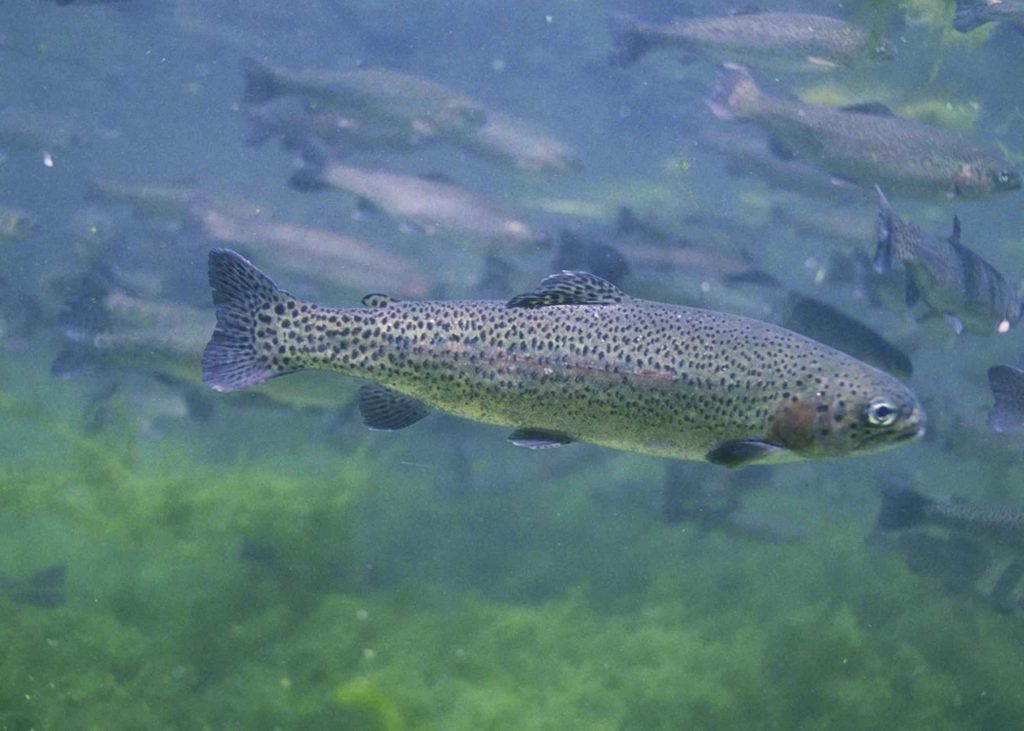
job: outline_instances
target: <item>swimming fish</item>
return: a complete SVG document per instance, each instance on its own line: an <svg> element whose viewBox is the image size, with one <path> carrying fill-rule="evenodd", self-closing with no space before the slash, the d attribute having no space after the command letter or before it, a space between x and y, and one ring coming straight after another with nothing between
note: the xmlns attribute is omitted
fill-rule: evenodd
<svg viewBox="0 0 1024 731"><path fill-rule="evenodd" d="M546 233L534 230L500 202L445 181L401 174L383 170L352 166L326 155L323 151L310 149L304 156L305 163L289 180L290 187L305 192L316 191L331 187L350 193L362 201L394 218L415 224L425 233L457 236L486 241L530 245L546 242Z"/></svg>
<svg viewBox="0 0 1024 731"><path fill-rule="evenodd" d="M845 456L885 449L922 435L925 415L913 392L894 378L839 352L777 326L731 314L635 299L593 274L566 271L544 279L536 290L502 301L397 301L383 294L366 295L360 308L335 309L301 301L278 287L246 259L228 249L214 249L209 255L209 274L218 323L202 357L203 381L218 391L232 391L303 369L327 369L372 381L360 390L359 407L367 427L391 430L410 426L435 409L476 420L514 428L509 441L525 448L548 448L579 441L656 456L707 461L727 466Z"/></svg>
<svg viewBox="0 0 1024 731"><path fill-rule="evenodd" d="M1007 333L1021 318L1024 307L1014 290L994 267L981 257L961 244L959 219L955 217L952 236L945 238L925 233L915 225L903 221L893 210L885 195L878 189L880 200L875 268L880 274L888 271L894 260L901 262L906 270L906 300L909 307L921 300L933 314L942 315L958 335L965 330L980 334Z"/></svg>
<svg viewBox="0 0 1024 731"><path fill-rule="evenodd" d="M738 61L776 70L825 70L849 64L869 50L870 42L868 33L837 18L801 13L777 12L750 12L716 17L701 17L674 21L666 24L648 23L620 13L611 16L609 26L617 52L617 60L623 65L631 64L653 49L668 48L690 52L718 61ZM877 43L874 50L880 55L888 55L888 45Z"/></svg>
<svg viewBox="0 0 1024 731"><path fill-rule="evenodd" d="M954 28L963 33L969 32L989 22L1005 22L1014 26L1019 30L1024 30L1024 2L1017 0L956 0L956 8L953 23Z"/></svg>
<svg viewBox="0 0 1024 731"><path fill-rule="evenodd" d="M302 99L310 111L351 117L366 125L391 126L425 137L448 134L465 129L483 126L487 111L469 97L433 82L386 68L360 68L337 72L310 70L297 73L269 66L247 57L243 62L245 81L244 104L260 104L285 96L296 96Z"/></svg>
<svg viewBox="0 0 1024 731"><path fill-rule="evenodd" d="M1024 371L1007 365L996 365L988 369L988 379L995 403L988 417L987 424L996 431L1012 433L1024 430Z"/></svg>
<svg viewBox="0 0 1024 731"><path fill-rule="evenodd" d="M998 503L960 499L941 501L928 497L902 481L894 481L882 487L882 501L876 524L877 528L884 531L900 530L917 526L932 525L963 533L970 533L996 542L1015 547L1024 546L1024 503Z"/></svg>
<svg viewBox="0 0 1024 731"><path fill-rule="evenodd" d="M62 564L56 564L39 571L25 578L15 579L0 578L0 596L4 596L15 603L50 609L63 606L65 602L65 588L66 566Z"/></svg>
<svg viewBox="0 0 1024 731"><path fill-rule="evenodd" d="M884 182L887 187L925 197L948 195L979 196L1022 188L1022 176L1004 160L967 141L957 134L912 120L897 117L881 105L870 103L839 108L811 104L764 94L743 66L728 62L721 67L717 88L708 102L713 113L721 119L747 119L766 129L787 152L838 177L863 186Z"/></svg>

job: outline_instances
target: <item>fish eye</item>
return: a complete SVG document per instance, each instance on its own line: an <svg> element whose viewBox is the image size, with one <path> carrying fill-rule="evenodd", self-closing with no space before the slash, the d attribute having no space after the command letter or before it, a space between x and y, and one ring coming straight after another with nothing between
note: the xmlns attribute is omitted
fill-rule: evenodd
<svg viewBox="0 0 1024 731"><path fill-rule="evenodd" d="M996 173L995 180L997 185L1007 187L1020 187L1021 183L1021 178L1020 174L1014 171L1000 171Z"/></svg>
<svg viewBox="0 0 1024 731"><path fill-rule="evenodd" d="M876 398L871 401L868 407L867 414L868 423L874 426L888 426L894 423L897 417L897 409L892 403L883 398Z"/></svg>

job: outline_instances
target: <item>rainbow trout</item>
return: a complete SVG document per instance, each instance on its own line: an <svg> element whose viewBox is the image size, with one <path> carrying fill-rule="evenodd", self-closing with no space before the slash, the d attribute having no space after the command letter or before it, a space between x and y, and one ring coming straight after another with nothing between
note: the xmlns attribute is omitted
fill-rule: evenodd
<svg viewBox="0 0 1024 731"><path fill-rule="evenodd" d="M915 396L895 378L835 350L777 326L730 314L635 299L595 275L566 271L544 279L537 289L507 301L397 301L381 293L366 296L359 308L330 309L300 300L279 288L242 256L225 248L211 251L208 268L218 322L202 361L204 382L219 391L232 391L303 369L327 369L372 381L360 389L359 404L365 425L379 430L408 427L435 409L475 420L512 427L511 443L528 448L553 447L579 441L657 456L707 461L732 467L752 463L835 457L876 451L915 438L924 432L924 414Z"/></svg>
<svg viewBox="0 0 1024 731"><path fill-rule="evenodd" d="M633 63L653 49L671 49L692 52L717 61L742 61L756 66L786 71L833 69L840 65L848 65L871 50L882 57L889 54L888 44L878 42L872 50L869 35L859 28L832 17L800 13L778 12L750 12L717 17L701 17L660 24L645 22L621 13L613 14L609 20L609 27L617 52L617 59L623 66Z"/></svg>
<svg viewBox="0 0 1024 731"><path fill-rule="evenodd" d="M956 6L953 27L961 33L966 33L990 22L1004 22L1016 27L1019 31L1024 31L1024 3L1020 0L956 0Z"/></svg>
<svg viewBox="0 0 1024 731"><path fill-rule="evenodd" d="M881 274L887 273L895 261L901 262L906 270L906 303L911 307L921 300L932 314L942 316L957 334L967 331L979 334L1002 334L1014 327L1024 313L1024 306L1013 288L996 268L980 256L960 243L960 220L954 216L953 234L947 238L926 233L915 225L904 221L898 216L881 190L876 186L880 199L878 219L878 242L875 258L875 269Z"/></svg>
<svg viewBox="0 0 1024 731"><path fill-rule="evenodd" d="M1002 503L957 499L942 501L934 499L919 492L911 486L900 481L894 481L882 487L882 501L876 525L882 531L901 530L919 526L932 525L963 533L970 533L1000 543L1016 547L1024 546L1024 503Z"/></svg>
<svg viewBox="0 0 1024 731"><path fill-rule="evenodd" d="M717 88L708 103L713 113L721 119L747 119L766 129L780 146L800 159L834 175L863 186L880 183L905 193L928 197L947 195L980 196L1022 188L1022 176L997 155L984 150L953 133L912 120L898 118L880 104L863 104L842 108L827 107L769 95L760 89L744 67L729 62L721 67Z"/></svg>

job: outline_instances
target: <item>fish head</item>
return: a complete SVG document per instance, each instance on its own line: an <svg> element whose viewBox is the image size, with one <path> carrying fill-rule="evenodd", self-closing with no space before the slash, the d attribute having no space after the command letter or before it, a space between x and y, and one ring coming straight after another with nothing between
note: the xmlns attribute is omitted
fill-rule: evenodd
<svg viewBox="0 0 1024 731"><path fill-rule="evenodd" d="M968 197L1015 190L1020 189L1024 183L1021 174L1014 170L984 162L976 162L962 164L954 175L953 183L955 192L960 195Z"/></svg>
<svg viewBox="0 0 1024 731"><path fill-rule="evenodd" d="M838 374L832 379L822 379L813 390L802 393L794 393L777 405L772 416L770 440L806 458L825 458L880 451L923 436L925 429L924 411L915 395L897 380L880 371L871 368L859 377L853 374Z"/></svg>

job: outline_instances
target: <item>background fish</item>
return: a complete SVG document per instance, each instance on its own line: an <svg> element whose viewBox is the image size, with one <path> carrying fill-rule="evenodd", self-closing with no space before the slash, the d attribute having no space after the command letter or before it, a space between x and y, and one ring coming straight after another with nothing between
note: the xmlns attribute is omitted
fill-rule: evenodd
<svg viewBox="0 0 1024 731"><path fill-rule="evenodd" d="M895 480L883 485L881 505L876 524L877 528L884 531L900 530L925 525L939 526L960 532L974 534L993 541L1016 547L1024 545L1024 503L993 503L961 499L950 501L938 501L919 492L910 485L900 480Z"/></svg>
<svg viewBox="0 0 1024 731"><path fill-rule="evenodd" d="M953 27L964 34L990 22L1004 22L1013 26L1020 30L1024 30L1024 2L1017 0L956 0L956 6Z"/></svg>
<svg viewBox="0 0 1024 731"><path fill-rule="evenodd" d="M970 143L959 135L911 120L899 118L876 105L837 108L808 104L763 93L745 68L732 62L721 66L717 90L707 102L714 114L723 119L748 119L765 128L790 152L830 173L863 186L883 181L885 186L911 194L930 196L956 194L974 196L1021 189L1022 177L1005 160Z"/></svg>
<svg viewBox="0 0 1024 731"><path fill-rule="evenodd" d="M748 12L719 17L706 17L678 20L665 24L646 23L623 13L612 14L609 24L619 63L625 65L635 62L653 49L673 49L696 53L709 59L719 61L739 61L767 69L782 70L821 70L851 63L860 56L885 53L888 46L878 43L872 48L868 33L839 19L814 14L779 12Z"/></svg>
<svg viewBox="0 0 1024 731"><path fill-rule="evenodd" d="M954 232L948 239L922 232L917 226L903 221L893 210L888 200L879 188L878 241L874 265L879 272L886 272L894 261L901 262L906 270L906 300L909 307L921 300L931 313L943 316L958 335L964 330L980 334L1007 333L1020 319L1024 308L1015 291L995 268L981 257L960 243L959 219L954 219Z"/></svg>
<svg viewBox="0 0 1024 731"><path fill-rule="evenodd" d="M233 251L216 249L210 253L210 278L218 313L218 325L203 357L204 380L217 390L230 391L304 368L330 369L376 382L360 392L360 408L367 426L394 430L417 422L433 407L467 418L514 427L510 440L519 447L544 448L580 441L654 455L707 461L727 465L840 456L890 447L923 434L923 412L914 395L895 379L842 353L778 327L734 315L637 300L592 275L567 272L547 278L536 291L502 302L400 302L383 295L368 295L359 309L328 309L294 299Z"/></svg>

